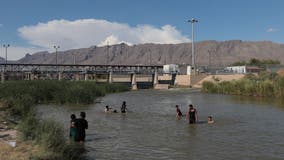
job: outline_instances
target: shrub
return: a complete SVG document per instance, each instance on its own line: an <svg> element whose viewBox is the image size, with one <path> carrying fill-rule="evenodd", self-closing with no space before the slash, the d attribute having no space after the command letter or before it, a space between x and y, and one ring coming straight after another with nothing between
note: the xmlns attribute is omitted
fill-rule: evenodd
<svg viewBox="0 0 284 160"><path fill-rule="evenodd" d="M36 141L40 144L47 150L54 152L58 152L62 150L64 148L65 142L63 127L62 125L52 120L42 120L39 124L38 122L38 127L36 130Z"/></svg>
<svg viewBox="0 0 284 160"><path fill-rule="evenodd" d="M18 130L21 131L23 140L34 140L46 150L45 154L31 158L34 159L47 159L51 160L78 159L82 158L82 153L84 153L82 146L67 144L64 135L63 127L54 121L50 120L39 120L36 116L35 106L40 103L71 103L76 104L80 103L87 104L93 103L94 99L99 96L103 96L108 93L111 93L130 90L128 87L115 84L101 84L99 85L94 82L81 82L59 81L7 81L7 82L0 84L0 98L5 108L8 108L8 112L10 116L19 121Z"/></svg>
<svg viewBox="0 0 284 160"><path fill-rule="evenodd" d="M204 81L202 84L202 91L205 92L212 93L216 93L217 92L217 88L216 84L212 83L214 82Z"/></svg>
<svg viewBox="0 0 284 160"><path fill-rule="evenodd" d="M23 140L35 140L37 135L37 131L39 124L38 120L36 119L35 114L31 113L30 114L26 116L26 117L21 120L18 126L18 130L20 131L22 136L21 136Z"/></svg>

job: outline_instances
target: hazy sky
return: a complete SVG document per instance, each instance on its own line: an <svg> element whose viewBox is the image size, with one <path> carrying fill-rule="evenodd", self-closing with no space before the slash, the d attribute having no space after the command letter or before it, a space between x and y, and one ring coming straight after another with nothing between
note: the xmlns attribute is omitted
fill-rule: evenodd
<svg viewBox="0 0 284 160"><path fill-rule="evenodd" d="M5 58L3 44L9 44L12 46L8 48L8 59L13 60L21 58L27 53L32 53L43 50L54 52L53 45L60 45L60 50L87 47L94 45L99 46L124 42L129 44L152 43L182 43L191 41L191 24L186 21L193 17L199 20L195 27L195 41L212 40L216 40L221 41L238 39L248 41L260 41L267 40L280 43L284 43L284 0L236 0L186 0L1 0L0 11L0 43L1 45L0 56Z"/></svg>

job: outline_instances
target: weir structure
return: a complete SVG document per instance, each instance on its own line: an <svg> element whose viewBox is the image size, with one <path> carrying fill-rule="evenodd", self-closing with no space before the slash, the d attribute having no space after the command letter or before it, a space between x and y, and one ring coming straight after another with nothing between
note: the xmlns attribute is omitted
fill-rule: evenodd
<svg viewBox="0 0 284 160"><path fill-rule="evenodd" d="M92 80L105 79L105 82L112 83L117 83L113 76L126 78L129 77L129 81L133 90L137 90L137 77L151 77L153 88L162 87L159 84L158 76L163 74L163 65L91 65L69 64L31 64L11 63L6 64L0 64L1 75L1 82L3 83L7 80L78 80L85 81Z"/></svg>

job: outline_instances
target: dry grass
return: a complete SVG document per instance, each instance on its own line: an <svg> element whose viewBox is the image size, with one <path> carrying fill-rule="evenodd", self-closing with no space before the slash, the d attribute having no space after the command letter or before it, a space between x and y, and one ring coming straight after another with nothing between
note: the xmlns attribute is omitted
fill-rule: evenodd
<svg viewBox="0 0 284 160"><path fill-rule="evenodd" d="M284 69L281 69L277 71L278 75L283 76L284 76Z"/></svg>
<svg viewBox="0 0 284 160"><path fill-rule="evenodd" d="M17 145L14 148L7 144L3 142L0 142L0 160L29 160L31 156L38 155L42 152L42 149L39 148L39 146L35 145L30 142L27 142L17 141Z"/></svg>

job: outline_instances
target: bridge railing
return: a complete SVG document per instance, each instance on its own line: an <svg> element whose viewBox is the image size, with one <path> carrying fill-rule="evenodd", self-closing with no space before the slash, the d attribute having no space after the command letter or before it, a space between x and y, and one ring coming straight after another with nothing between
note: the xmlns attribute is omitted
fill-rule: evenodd
<svg viewBox="0 0 284 160"><path fill-rule="evenodd" d="M156 72L160 74L163 72L163 66L161 65L87 65L61 64L55 65L57 64L22 64L14 63L16 64L9 63L7 64L0 64L0 71L3 72L13 72L34 73L52 73L56 72L69 73L82 73L105 74L111 72L118 74L129 74L133 73L140 74L152 74Z"/></svg>

